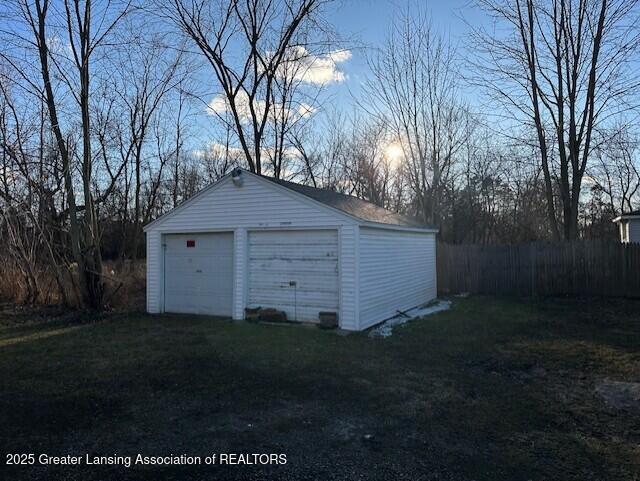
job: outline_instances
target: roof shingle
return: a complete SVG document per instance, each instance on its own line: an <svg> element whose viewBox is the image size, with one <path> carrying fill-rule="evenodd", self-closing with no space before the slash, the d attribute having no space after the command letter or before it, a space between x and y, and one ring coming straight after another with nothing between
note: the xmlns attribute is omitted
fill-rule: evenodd
<svg viewBox="0 0 640 481"><path fill-rule="evenodd" d="M331 207L368 222L427 229L436 229L431 225L425 224L416 218L396 213L356 197L339 193L329 190L316 188L283 180L265 176L261 177Z"/></svg>

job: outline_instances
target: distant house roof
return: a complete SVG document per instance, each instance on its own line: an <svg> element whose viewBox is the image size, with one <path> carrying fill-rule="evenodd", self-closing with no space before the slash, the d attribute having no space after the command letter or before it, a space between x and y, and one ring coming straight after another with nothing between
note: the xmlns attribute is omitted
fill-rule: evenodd
<svg viewBox="0 0 640 481"><path fill-rule="evenodd" d="M613 219L613 222L618 222L622 220L629 219L640 219L640 210L634 210L623 214Z"/></svg>
<svg viewBox="0 0 640 481"><path fill-rule="evenodd" d="M436 229L436 227L424 223L416 218L396 213L356 197L339 193L329 190L316 188L283 180L265 176L261 176L262 178L270 181L331 207L368 222L427 229Z"/></svg>

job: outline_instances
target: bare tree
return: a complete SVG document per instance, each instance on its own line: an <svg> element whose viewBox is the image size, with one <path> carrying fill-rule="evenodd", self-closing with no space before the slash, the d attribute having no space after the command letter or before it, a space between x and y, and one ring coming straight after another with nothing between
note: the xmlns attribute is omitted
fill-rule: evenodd
<svg viewBox="0 0 640 481"><path fill-rule="evenodd" d="M341 192L348 191L347 168L348 163L347 156L350 127L344 114L338 110L325 111L324 121L316 130L312 130L311 126L306 124L292 131L291 140L293 146L297 151L301 161L299 176L305 183L318 187Z"/></svg>
<svg viewBox="0 0 640 481"><path fill-rule="evenodd" d="M46 113L46 106L40 96L32 96L22 90L7 72L0 80L0 210L2 229L0 234L7 248L6 252L14 261L24 280L26 302L46 301L49 297L49 289L44 285L40 275L44 270L52 273L58 292L58 299L65 305L71 304L64 279L69 276L64 250L59 248L59 219L61 206L55 202L61 192L63 182L58 157L52 144Z"/></svg>
<svg viewBox="0 0 640 481"><path fill-rule="evenodd" d="M158 4L162 14L176 25L181 32L195 44L213 70L223 95L215 99L210 107L211 112L230 111L233 126L249 167L253 172L262 173L263 165L263 145L267 129L277 96L277 82L282 73L282 68L291 58L292 47L311 46L310 39L314 30L321 31L315 19L320 10L330 0L277 0L273 1L257 0L174 0Z"/></svg>
<svg viewBox="0 0 640 481"><path fill-rule="evenodd" d="M587 173L591 182L606 195L611 211L611 215L617 215L634 210L635 205L640 203L640 161L639 152L640 144L638 138L626 127L615 131L613 135L595 149L594 154L595 159L591 168Z"/></svg>
<svg viewBox="0 0 640 481"><path fill-rule="evenodd" d="M349 189L348 193L371 202L384 208L393 208L393 193L398 172L397 166L393 162L398 159L390 159L386 151L386 147L389 143L387 131L383 123L365 123L361 118L353 118L351 128L350 137L346 146L346 155L344 169Z"/></svg>
<svg viewBox="0 0 640 481"><path fill-rule="evenodd" d="M228 173L235 167L243 165L242 160L244 156L240 149L235 148L230 145L231 132L227 131L222 142L208 145L201 151L196 152L197 157L201 158L202 164L204 181L208 183L215 182Z"/></svg>
<svg viewBox="0 0 640 481"><path fill-rule="evenodd" d="M121 103L123 116L126 121L124 128L118 129L118 142L120 154L120 165L132 165L132 184L133 210L130 225L130 234L125 237L124 242L130 245L130 250L133 260L137 258L141 235L141 224L144 220L142 200L143 183L147 180L143 170L148 155L156 156L155 149L147 148L152 140L152 129L155 123L160 121L159 116L164 105L168 109L176 108L175 103L169 103L169 92L178 88L177 110L174 115L176 120L176 163L179 163L180 151L180 134L184 96L179 88L184 78L184 73L181 68L181 54L173 54L174 49L165 46L157 34L141 41L136 45L130 45L121 52L121 57L118 62L119 73L116 91ZM129 38L134 36L132 29L138 28L138 23L134 22L129 28ZM128 207L129 195L124 198L126 207Z"/></svg>
<svg viewBox="0 0 640 481"><path fill-rule="evenodd" d="M23 126L9 90L8 80L2 79L0 83L0 234L4 241L5 248L4 253L10 259L4 258L4 262L11 260L20 274L13 282L24 284L25 302L32 303L36 301L41 293L37 276L38 264L38 242L30 216L33 206L37 204L37 183L33 181L29 172L34 163L26 146L29 129Z"/></svg>
<svg viewBox="0 0 640 481"><path fill-rule="evenodd" d="M402 147L407 165L406 172L410 180L410 186L414 193L418 212L425 222L440 224L440 216L442 197L456 154L465 140L466 113L458 98L458 76L454 67L454 50L443 37L435 32L424 12L408 12L394 20L389 37L383 47L368 60L373 77L366 83L366 92L370 100L364 107L387 124Z"/></svg>
<svg viewBox="0 0 640 481"><path fill-rule="evenodd" d="M289 49L279 68L278 74L274 80L274 86L272 93L271 112L266 131L271 140L266 149L270 173L277 178L286 177L290 179L299 179L301 171L310 166L302 157L305 149L301 142L316 111L321 107L318 100L327 83L307 82L310 72L314 67L314 59L309 60L309 54L305 47L297 46Z"/></svg>
<svg viewBox="0 0 640 481"><path fill-rule="evenodd" d="M93 59L116 25L129 11L129 4L101 4L96 9L92 0L78 1L66 0L60 4L53 5L47 0L37 0L33 2L20 1L17 7L13 35L37 50L37 67L42 83L38 84L17 62L15 56L3 54L6 63L14 67L30 90L40 94L44 99L61 161L66 203L66 212L69 222L69 237L73 258L78 267L82 300L85 305L94 308L101 307L104 292L99 223L94 192L94 159L92 149L91 83ZM76 120L79 127L79 142L74 141ZM66 119L70 112L76 114L73 120ZM78 171L80 178L79 183L73 178ZM65 92L72 100L66 103ZM83 205L76 204L80 198Z"/></svg>
<svg viewBox="0 0 640 481"><path fill-rule="evenodd" d="M578 234L578 214L582 184L597 138L598 129L636 105L628 103L637 92L638 82L635 74L630 69L630 63L637 50L639 38L637 0L552 0L546 1L524 0L478 0L477 4L499 24L500 28L490 30L482 28L474 29L473 44L482 55L474 63L478 73L474 83L487 88L518 124L534 130L543 174L548 218L554 238L574 239ZM556 191L559 198L560 216L556 211Z"/></svg>

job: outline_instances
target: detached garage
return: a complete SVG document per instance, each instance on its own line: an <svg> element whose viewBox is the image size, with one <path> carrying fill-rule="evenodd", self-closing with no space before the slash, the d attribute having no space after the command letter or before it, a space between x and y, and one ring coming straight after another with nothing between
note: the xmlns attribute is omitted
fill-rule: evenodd
<svg viewBox="0 0 640 481"><path fill-rule="evenodd" d="M246 307L267 307L285 311L288 319L309 322L319 322L319 312L336 312L341 329L362 330L408 309L436 298L436 229L351 196L262 176L237 169L145 227L147 247L147 310L151 313L171 312L214 315L243 319Z"/></svg>

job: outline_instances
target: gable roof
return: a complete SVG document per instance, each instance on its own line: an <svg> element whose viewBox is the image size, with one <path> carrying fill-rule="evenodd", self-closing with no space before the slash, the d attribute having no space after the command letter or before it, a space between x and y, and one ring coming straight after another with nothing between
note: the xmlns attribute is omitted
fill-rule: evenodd
<svg viewBox="0 0 640 481"><path fill-rule="evenodd" d="M330 190L317 188L253 173L246 170L240 169L244 173L254 176L268 184L289 190L297 195L306 197L330 209L364 222L402 228L419 229L437 232L437 228L431 225L425 224L418 219L393 212L353 196L338 193ZM195 194L164 214L146 224L143 228L145 232L152 226L164 221L169 217L182 210L195 201L199 197L231 180L232 173L230 172L211 184L205 187Z"/></svg>
<svg viewBox="0 0 640 481"><path fill-rule="evenodd" d="M325 189L321 189L284 180L265 176L259 176L263 178L333 208L341 211L364 221L382 224L428 229L436 229L434 226L425 224L416 218L396 213L364 200L348 195Z"/></svg>

